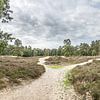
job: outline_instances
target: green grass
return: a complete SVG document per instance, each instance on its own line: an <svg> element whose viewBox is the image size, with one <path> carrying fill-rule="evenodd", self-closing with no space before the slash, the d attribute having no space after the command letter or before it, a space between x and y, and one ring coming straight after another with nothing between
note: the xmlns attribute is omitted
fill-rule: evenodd
<svg viewBox="0 0 100 100"><path fill-rule="evenodd" d="M66 88L70 86L71 86L71 81L70 83L71 75L69 72L67 72L64 77L63 82L64 87Z"/></svg>
<svg viewBox="0 0 100 100"><path fill-rule="evenodd" d="M51 66L48 67L50 68L56 69L63 68L63 66L57 65L53 65Z"/></svg>

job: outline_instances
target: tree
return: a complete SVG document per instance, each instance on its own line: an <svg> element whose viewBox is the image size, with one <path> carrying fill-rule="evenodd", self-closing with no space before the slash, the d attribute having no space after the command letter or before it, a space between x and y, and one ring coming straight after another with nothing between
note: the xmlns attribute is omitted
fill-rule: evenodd
<svg viewBox="0 0 100 100"><path fill-rule="evenodd" d="M75 53L73 53L74 51L74 47L72 46L71 45L71 40L69 39L65 39L64 41L64 45L62 49L63 49L63 55L66 56L71 56Z"/></svg>
<svg viewBox="0 0 100 100"><path fill-rule="evenodd" d="M29 45L27 49L24 49L23 56L27 55L25 56L27 57L32 57L33 55L32 47L30 46ZM26 50L26 51L25 52L25 50ZM26 53L26 54L25 55L25 53Z"/></svg>
<svg viewBox="0 0 100 100"><path fill-rule="evenodd" d="M96 56L96 50L92 50L92 56Z"/></svg>
<svg viewBox="0 0 100 100"><path fill-rule="evenodd" d="M14 45L10 45L10 43L3 51L2 55L14 55L15 50L15 46Z"/></svg>
<svg viewBox="0 0 100 100"><path fill-rule="evenodd" d="M4 23L12 20L13 18L9 15L13 12L10 10L9 0L0 0L0 20ZM13 34L3 33L4 32L0 30L0 53L1 55L6 47L7 47L9 39L11 41L14 39L11 37L12 35Z"/></svg>
<svg viewBox="0 0 100 100"><path fill-rule="evenodd" d="M63 43L65 44L63 45L71 45L71 40L69 39L65 39Z"/></svg>
<svg viewBox="0 0 100 100"><path fill-rule="evenodd" d="M21 47L22 45L22 41L18 39L16 39L14 43L15 46L17 47Z"/></svg>
<svg viewBox="0 0 100 100"><path fill-rule="evenodd" d="M49 56L50 54L50 49L46 49L45 47L44 52L44 56Z"/></svg>
<svg viewBox="0 0 100 100"><path fill-rule="evenodd" d="M63 49L63 55L66 56L70 56L74 55L74 46L69 45L65 45Z"/></svg>
<svg viewBox="0 0 100 100"><path fill-rule="evenodd" d="M5 33L2 31L0 31L0 54L2 54L4 50L8 45L8 42L13 40L16 39L12 37L12 34Z"/></svg>
<svg viewBox="0 0 100 100"><path fill-rule="evenodd" d="M80 48L77 44L74 48L73 53L74 56L79 56L80 54Z"/></svg>
<svg viewBox="0 0 100 100"><path fill-rule="evenodd" d="M60 45L57 51L57 55L60 56L62 55L62 47Z"/></svg>
<svg viewBox="0 0 100 100"><path fill-rule="evenodd" d="M80 50L79 51L81 56L88 56L90 51L90 46L86 43L81 43L80 46Z"/></svg>
<svg viewBox="0 0 100 100"><path fill-rule="evenodd" d="M92 55L96 54L94 55L100 55L100 40L95 40L97 41L92 41L91 45L91 49Z"/></svg>
<svg viewBox="0 0 100 100"><path fill-rule="evenodd" d="M0 30L0 40L3 40L7 42L9 41L13 42L11 41L15 39L16 38L12 37L12 34L7 33Z"/></svg>
<svg viewBox="0 0 100 100"><path fill-rule="evenodd" d="M10 10L10 7L9 0L0 0L0 19L1 19L3 23L10 21L13 19L10 15L12 14L10 13L14 13Z"/></svg>
<svg viewBox="0 0 100 100"><path fill-rule="evenodd" d="M2 54L4 50L7 46L7 42L3 41L5 40L0 40L0 54Z"/></svg>

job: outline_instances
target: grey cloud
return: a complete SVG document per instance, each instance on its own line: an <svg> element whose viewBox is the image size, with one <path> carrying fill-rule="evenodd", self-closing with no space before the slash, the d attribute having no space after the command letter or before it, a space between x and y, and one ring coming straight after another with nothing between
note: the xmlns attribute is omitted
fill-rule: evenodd
<svg viewBox="0 0 100 100"><path fill-rule="evenodd" d="M76 43L76 39L79 43L81 41L79 40L85 41L89 38L90 40L97 39L99 38L97 38L100 34L100 11L99 7L96 5L99 5L99 2L97 2L94 0L15 0L11 0L11 7L14 11L13 18L14 16L14 20L8 24L0 24L1 28L4 29L4 30L12 33L19 38L21 38L23 41L24 45L31 45L34 47L38 46L42 48L45 47L53 47L52 43L53 44L55 44L55 47L63 43L61 42L66 38L71 38L73 41L73 43Z"/></svg>

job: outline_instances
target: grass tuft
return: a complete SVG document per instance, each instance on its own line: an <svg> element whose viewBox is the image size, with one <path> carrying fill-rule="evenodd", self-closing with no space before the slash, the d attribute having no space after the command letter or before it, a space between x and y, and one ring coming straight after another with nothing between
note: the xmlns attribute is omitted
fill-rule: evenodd
<svg viewBox="0 0 100 100"><path fill-rule="evenodd" d="M71 74L67 72L64 77L63 82L65 88L69 87L70 85L71 87L71 81L70 83L71 75Z"/></svg>

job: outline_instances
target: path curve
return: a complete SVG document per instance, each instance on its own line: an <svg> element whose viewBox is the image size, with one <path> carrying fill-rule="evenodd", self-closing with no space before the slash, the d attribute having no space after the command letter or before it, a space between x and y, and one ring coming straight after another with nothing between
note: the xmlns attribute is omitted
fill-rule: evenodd
<svg viewBox="0 0 100 100"><path fill-rule="evenodd" d="M40 78L35 80L31 83L27 85L21 86L20 86L16 89L11 90L9 89L10 90L5 90L1 92L0 93L0 100L78 100L78 98L77 98L75 93L73 87L68 88L70 89L65 90L64 87L61 86L61 81L62 81L66 71L68 72L69 71L78 65L83 65L91 62L94 60L90 60L86 62L78 64L71 65L69 66L65 66L64 68L60 69L55 69L47 68L45 64L44 65L45 60L46 59L50 57L39 58L39 63L37 63L45 66L46 70L46 71Z"/></svg>

